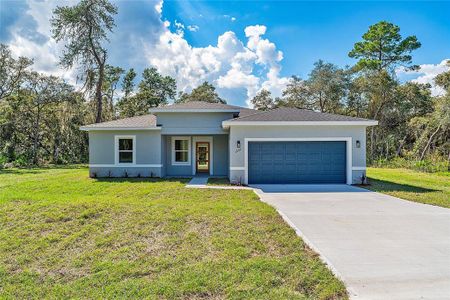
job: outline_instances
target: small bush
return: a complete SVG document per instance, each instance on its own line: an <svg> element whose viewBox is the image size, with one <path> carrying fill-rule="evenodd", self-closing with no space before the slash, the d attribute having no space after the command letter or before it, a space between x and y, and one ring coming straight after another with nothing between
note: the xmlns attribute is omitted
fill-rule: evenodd
<svg viewBox="0 0 450 300"><path fill-rule="evenodd" d="M27 158L24 156L20 156L18 157L17 157L15 161L13 163L14 166L17 167L24 167L29 166L29 162Z"/></svg>
<svg viewBox="0 0 450 300"><path fill-rule="evenodd" d="M3 167L8 161L7 157L3 155L0 155L0 168L4 168Z"/></svg>

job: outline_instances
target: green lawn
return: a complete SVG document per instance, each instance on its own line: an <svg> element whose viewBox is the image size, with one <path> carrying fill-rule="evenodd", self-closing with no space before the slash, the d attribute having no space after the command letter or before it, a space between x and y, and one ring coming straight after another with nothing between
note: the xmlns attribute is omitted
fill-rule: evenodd
<svg viewBox="0 0 450 300"><path fill-rule="evenodd" d="M336 299L347 298L346 289L271 207L259 201L252 191L184 189L185 180L114 179L89 179L87 168L55 169L7 170L0 171L0 298L79 298L238 299Z"/></svg>
<svg viewBox="0 0 450 300"><path fill-rule="evenodd" d="M364 186L365 188L390 195L407 200L428 204L450 208L450 172L432 173L425 173L404 169L369 168L366 173L369 178L370 186Z"/></svg>
<svg viewBox="0 0 450 300"><path fill-rule="evenodd" d="M223 186L231 186L231 184L228 178L208 178L207 186L208 185Z"/></svg>

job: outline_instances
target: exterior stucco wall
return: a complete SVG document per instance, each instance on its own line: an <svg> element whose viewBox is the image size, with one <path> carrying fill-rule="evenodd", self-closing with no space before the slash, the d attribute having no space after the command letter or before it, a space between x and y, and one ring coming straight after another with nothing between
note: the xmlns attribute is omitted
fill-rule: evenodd
<svg viewBox="0 0 450 300"><path fill-rule="evenodd" d="M147 177L152 176L157 177L161 177L161 166L162 162L161 157L161 134L159 130L152 131L146 130L120 130L116 131L89 131L89 154L90 172L91 176L104 177L122 177L126 174L131 177L138 176ZM135 136L136 142L136 160L135 164L129 165L117 165L115 161L115 136Z"/></svg>
<svg viewBox="0 0 450 300"><path fill-rule="evenodd" d="M366 126L233 126L230 128L229 141L230 165L230 181L245 183L245 138L275 138L279 139L286 138L352 138L352 168L366 168ZM365 170L352 170L352 183L360 183L359 178ZM240 141L241 149L236 149L237 141ZM360 148L356 147L356 140L360 141Z"/></svg>
<svg viewBox="0 0 450 300"><path fill-rule="evenodd" d="M167 135L173 135L218 134L228 134L222 127L222 121L234 118L232 113L176 113L161 113L156 113L157 119L157 124L162 126L162 134Z"/></svg>
<svg viewBox="0 0 450 300"><path fill-rule="evenodd" d="M172 136L165 136L165 143L166 147L165 159L164 163L166 167L165 169L166 171L166 176L188 176L186 177L192 176L192 165L194 161L193 159L192 152L192 137L189 137L191 146L190 163L187 165L173 165L172 162Z"/></svg>
<svg viewBox="0 0 450 300"><path fill-rule="evenodd" d="M161 173L161 177L162 177L166 176L167 172L167 165L166 161L167 157L167 137L162 135L161 136L161 160L162 164Z"/></svg>

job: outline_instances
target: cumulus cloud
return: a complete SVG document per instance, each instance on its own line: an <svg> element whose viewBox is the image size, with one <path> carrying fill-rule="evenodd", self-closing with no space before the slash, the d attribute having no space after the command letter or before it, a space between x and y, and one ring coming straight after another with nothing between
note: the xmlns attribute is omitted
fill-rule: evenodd
<svg viewBox="0 0 450 300"><path fill-rule="evenodd" d="M238 97L230 100L231 104L250 100L262 87L268 89L277 97L289 79L280 75L283 53L277 49L275 44L265 37L267 28L262 25L247 26L244 31L246 40L242 41L230 30L218 36L216 44L203 47L194 47L184 38L184 30L195 31L199 29L197 25L186 25L174 19L171 28L171 22L163 19L163 0L143 2L116 1L120 12L115 19L117 26L111 36L108 46L109 63L127 69L133 67L139 74L144 67L155 66L162 74L173 76L177 81L179 90L188 91L206 81L213 83L220 92ZM9 20L6 28L2 28L0 39L10 46L14 55L31 57L35 60L34 70L63 77L74 85L76 77L76 70L65 70L59 67L58 62L64 46L63 42L58 44L51 38L51 28L49 18L56 5L74 5L77 0L68 0L53 2L26 0ZM235 17L228 17L233 22ZM129 22L131 16L134 22Z"/></svg>
<svg viewBox="0 0 450 300"><path fill-rule="evenodd" d="M436 96L444 94L444 90L438 86L436 86L434 82L434 78L438 75L442 73L450 70L450 66L449 65L450 59L443 59L440 63L436 64L422 64L418 70L414 71L407 70L403 68L400 68L396 70L397 75L401 76L404 75L411 76L416 77L410 81L424 84L431 84L432 88L431 87L432 95Z"/></svg>
<svg viewBox="0 0 450 300"><path fill-rule="evenodd" d="M276 45L263 37L266 32L266 27L262 25L247 26L244 31L247 38L246 44L239 40L234 32L230 31L224 33L218 37L216 45L210 45L206 47L194 47L190 45L179 30L175 32L167 30L161 35L157 44L147 46L147 59L163 73L171 76L177 79L179 90L188 91L205 81L210 81L220 89L244 89L247 102L262 88L270 90L275 96L279 96L288 82L288 78L280 76L281 67L280 63L283 58L282 52L276 49ZM256 66L260 67L257 71Z"/></svg>
<svg viewBox="0 0 450 300"><path fill-rule="evenodd" d="M59 67L59 54L62 52L63 46L56 43L50 36L50 23L47 16L51 15L54 4L46 2L41 3L27 0L26 5L25 13L17 18L17 22L9 29L10 38L8 44L12 52L16 57L23 56L33 58L34 62L33 68L38 71L45 74L58 76L63 78L72 84L76 84L76 76L74 70L65 70ZM71 0L63 2L70 4Z"/></svg>
<svg viewBox="0 0 450 300"><path fill-rule="evenodd" d="M0 32L0 40L4 43L8 44L15 56L25 56L34 59L34 70L50 75L63 77L72 84L76 84L77 73L76 69L70 70L62 69L58 64L60 56L64 48L64 44L55 42L51 35L50 17L57 5L75 5L78 0L44 1L38 1L28 0L26 1L10 1L11 8L8 12L8 24ZM154 43L166 27L170 26L169 22L162 22L161 17L163 1L151 0L145 3L118 1L119 13L114 19L117 25L110 37L110 43L106 45L108 49L108 63L127 69L133 67L140 72L147 62L143 50L144 43ZM130 15L134 20L130 23ZM4 12L2 10L2 19Z"/></svg>

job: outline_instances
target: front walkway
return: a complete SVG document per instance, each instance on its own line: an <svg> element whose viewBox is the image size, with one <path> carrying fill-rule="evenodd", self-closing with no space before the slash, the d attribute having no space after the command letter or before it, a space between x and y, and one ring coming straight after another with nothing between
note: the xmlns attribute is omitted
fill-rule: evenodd
<svg viewBox="0 0 450 300"><path fill-rule="evenodd" d="M346 185L261 185L254 188L263 201L275 207L286 220L291 225L310 247L320 254L322 258L345 283L352 298L357 299L450 299L450 209L416 203Z"/></svg>
<svg viewBox="0 0 450 300"><path fill-rule="evenodd" d="M193 187L206 186L209 178L208 176L200 176L196 175L198 176L194 176L191 180L187 185L186 187Z"/></svg>

